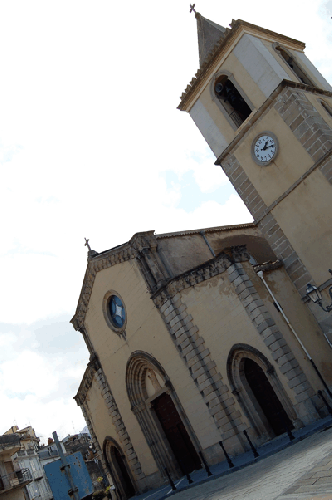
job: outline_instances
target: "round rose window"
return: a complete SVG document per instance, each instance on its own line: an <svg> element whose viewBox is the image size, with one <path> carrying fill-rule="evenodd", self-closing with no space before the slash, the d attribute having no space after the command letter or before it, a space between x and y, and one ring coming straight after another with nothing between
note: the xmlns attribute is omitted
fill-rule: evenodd
<svg viewBox="0 0 332 500"><path fill-rule="evenodd" d="M112 323L115 328L122 328L125 323L126 316L125 311L124 305L122 301L118 296L114 295L112 295L109 300L108 303L108 311L109 317Z"/></svg>

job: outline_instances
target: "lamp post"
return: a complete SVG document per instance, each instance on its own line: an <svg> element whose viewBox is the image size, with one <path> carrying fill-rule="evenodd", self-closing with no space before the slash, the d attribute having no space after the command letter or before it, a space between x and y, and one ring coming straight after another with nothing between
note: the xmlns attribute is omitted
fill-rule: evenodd
<svg viewBox="0 0 332 500"><path fill-rule="evenodd" d="M332 286L330 287L328 291L331 299L331 303L325 307L323 305L322 299L322 295L319 289L315 286L309 283L308 282L306 293L307 295L314 303L319 305L323 310L323 311L328 312L328 313L332 311ZM329 271L332 276L332 271L330 268Z"/></svg>

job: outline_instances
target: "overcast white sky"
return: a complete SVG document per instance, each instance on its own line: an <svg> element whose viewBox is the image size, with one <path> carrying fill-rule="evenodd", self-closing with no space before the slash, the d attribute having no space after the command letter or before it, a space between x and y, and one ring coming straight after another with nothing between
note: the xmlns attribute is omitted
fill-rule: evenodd
<svg viewBox="0 0 332 500"><path fill-rule="evenodd" d="M31 424L44 441L56 429L61 437L82 429L85 424L80 411L73 400L88 359L87 350L79 334L68 323L75 310L86 266L85 236L89 237L92 248L101 251L127 241L135 232L154 229L157 233L251 221L250 216L219 168L214 166L214 158L189 116L176 110L181 94L198 68L196 21L189 13L189 0L155 1L51 0L0 0L0 163L1 173L0 196L1 211L0 368L0 434L16 423L20 428ZM201 14L226 27L234 19L240 18L305 42L307 55L331 83L332 79L332 1L284 0L268 3L262 0L229 2L206 0L195 4Z"/></svg>

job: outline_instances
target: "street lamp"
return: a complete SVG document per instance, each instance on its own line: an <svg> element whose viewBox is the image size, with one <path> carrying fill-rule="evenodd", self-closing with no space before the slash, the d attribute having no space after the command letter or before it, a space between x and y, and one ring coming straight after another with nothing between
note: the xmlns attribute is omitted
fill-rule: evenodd
<svg viewBox="0 0 332 500"><path fill-rule="evenodd" d="M315 303L319 305L325 312L331 312L332 310L332 286L330 287L328 291L331 299L331 304L325 307L323 306L322 299L322 295L319 289L315 286L309 283L308 282L306 293L309 298ZM332 271L330 268L329 271L332 276Z"/></svg>

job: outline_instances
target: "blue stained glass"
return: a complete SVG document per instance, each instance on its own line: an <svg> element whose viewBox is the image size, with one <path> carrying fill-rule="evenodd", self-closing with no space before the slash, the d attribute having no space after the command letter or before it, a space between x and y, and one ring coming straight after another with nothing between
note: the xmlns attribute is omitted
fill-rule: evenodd
<svg viewBox="0 0 332 500"><path fill-rule="evenodd" d="M113 324L116 328L120 328L124 325L126 316L125 315L125 309L123 303L121 299L115 295L112 295L110 299L108 304L110 316Z"/></svg>

